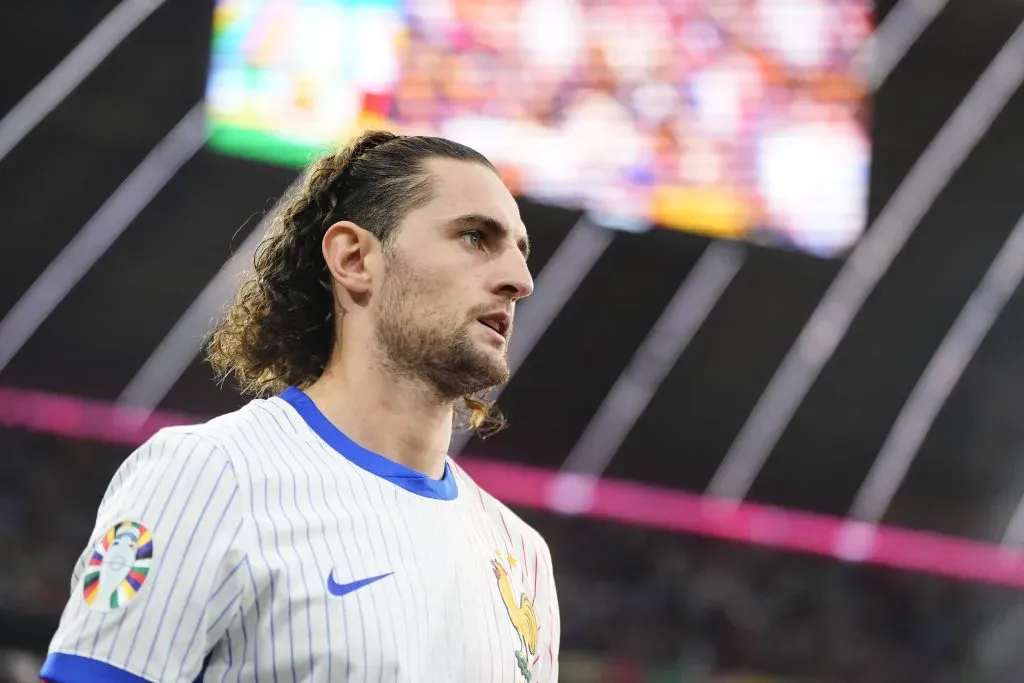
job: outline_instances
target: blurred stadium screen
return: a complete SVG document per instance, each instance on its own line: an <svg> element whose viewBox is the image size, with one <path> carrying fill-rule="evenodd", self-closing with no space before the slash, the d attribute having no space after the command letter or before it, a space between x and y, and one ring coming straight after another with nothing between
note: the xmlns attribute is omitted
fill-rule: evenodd
<svg viewBox="0 0 1024 683"><path fill-rule="evenodd" d="M867 126L868 86L854 59L874 31L871 0L217 0L206 107L211 147L224 153L297 166L367 128L381 127L407 133L443 135L477 147L493 160L516 193L553 204L583 208L598 224L629 231L658 226L799 249L822 257L842 256L865 228L871 147Z"/></svg>

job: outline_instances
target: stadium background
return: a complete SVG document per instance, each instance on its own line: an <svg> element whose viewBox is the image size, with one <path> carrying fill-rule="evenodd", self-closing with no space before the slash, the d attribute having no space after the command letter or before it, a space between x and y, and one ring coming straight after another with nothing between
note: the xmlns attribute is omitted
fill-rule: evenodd
<svg viewBox="0 0 1024 683"><path fill-rule="evenodd" d="M519 369L500 399L513 427L493 440L457 442L469 469L549 538L558 573L563 615L563 681L1017 681L1020 675L1024 533L1021 404L1024 358L1020 351L1022 242L1021 143L1024 4L1010 0L907 0L876 5L880 57L866 83L872 147L866 234L850 252L823 255L676 230L608 231L592 215L525 196L520 204L534 244L538 295L524 306L513 356ZM202 103L208 91L214 6L210 0L42 0L6 3L0 27L6 66L0 73L0 188L5 224L0 239L0 532L5 552L0 565L0 680L32 680L67 595L71 563L88 537L96 504L117 464L159 424L208 416L239 406L239 397L215 387L195 352L198 336L229 289L232 263L245 262L245 240L297 174L290 166L227 155L207 146Z"/></svg>

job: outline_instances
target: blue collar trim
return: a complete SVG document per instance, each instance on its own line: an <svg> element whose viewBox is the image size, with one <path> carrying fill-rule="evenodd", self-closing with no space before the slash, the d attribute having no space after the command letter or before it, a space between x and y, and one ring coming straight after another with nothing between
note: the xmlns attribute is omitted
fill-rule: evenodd
<svg viewBox="0 0 1024 683"><path fill-rule="evenodd" d="M314 432L337 452L357 466L410 492L424 497L442 500L454 500L458 495L458 489L454 475L446 460L442 479L437 480L358 445L331 423L308 396L294 385L279 396L294 408Z"/></svg>

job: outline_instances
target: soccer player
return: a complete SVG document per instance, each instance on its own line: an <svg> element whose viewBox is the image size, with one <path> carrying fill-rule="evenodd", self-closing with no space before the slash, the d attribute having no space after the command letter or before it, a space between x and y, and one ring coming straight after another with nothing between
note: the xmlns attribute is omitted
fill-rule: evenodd
<svg viewBox="0 0 1024 683"><path fill-rule="evenodd" d="M283 206L256 255L254 269L209 341L208 356L219 376L233 378L252 399L242 408L203 424L161 430L120 466L101 501L93 534L73 571L72 592L40 675L45 681L182 682L193 681L554 683L558 677L559 614L549 549L539 534L476 484L446 453L454 424L463 419L483 429L495 418L485 391L508 380L507 348L516 303L534 288L527 264L529 244L515 201L486 157L449 140L371 132L312 165L301 188Z"/></svg>

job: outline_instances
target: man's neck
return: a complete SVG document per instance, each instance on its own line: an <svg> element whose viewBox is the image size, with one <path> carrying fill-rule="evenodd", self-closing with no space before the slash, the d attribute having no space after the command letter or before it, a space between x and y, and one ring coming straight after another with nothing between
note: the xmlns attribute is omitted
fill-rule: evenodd
<svg viewBox="0 0 1024 683"><path fill-rule="evenodd" d="M330 364L322 377L304 391L336 427L361 446L435 479L441 479L452 432L453 408L451 403L440 401L421 385L395 377L376 363L347 362L343 357Z"/></svg>

